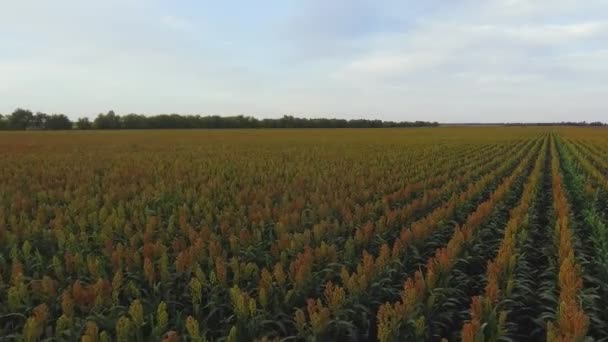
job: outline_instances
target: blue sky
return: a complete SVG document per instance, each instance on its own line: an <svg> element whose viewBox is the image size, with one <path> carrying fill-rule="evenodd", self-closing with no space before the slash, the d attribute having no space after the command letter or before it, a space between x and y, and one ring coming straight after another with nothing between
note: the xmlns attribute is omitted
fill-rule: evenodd
<svg viewBox="0 0 608 342"><path fill-rule="evenodd" d="M352 0L228 1L85 0L0 0L0 113L9 113L18 106L53 113L64 113L75 118L113 109L119 113L184 113L228 115L241 114L275 118L286 114L309 117L376 118L391 120L429 120L447 122L561 121L566 120L607 121L605 96L608 92L608 0L591 0L377 1Z"/></svg>

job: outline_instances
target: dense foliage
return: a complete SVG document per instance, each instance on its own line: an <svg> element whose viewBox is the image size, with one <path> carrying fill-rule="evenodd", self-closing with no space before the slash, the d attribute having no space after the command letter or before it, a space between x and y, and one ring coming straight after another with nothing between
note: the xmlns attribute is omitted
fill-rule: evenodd
<svg viewBox="0 0 608 342"><path fill-rule="evenodd" d="M45 130L94 129L203 129L272 128L386 128L409 127L433 127L439 124L435 122L416 121L412 122L399 122L376 120L356 119L299 118L291 116L284 116L278 119L259 119L243 115L227 117L218 116L180 115L176 114L147 116L136 114L131 114L120 116L110 110L107 114L101 113L92 122L87 118L80 118L74 123L68 117L62 114L49 115L39 112L35 114L25 109L16 109L12 114L4 116L0 114L0 130Z"/></svg>
<svg viewBox="0 0 608 342"><path fill-rule="evenodd" d="M460 128L361 130L291 130L30 132L0 134L0 340L165 341L506 341L580 341L608 339L608 181L608 138L603 129L545 127Z"/></svg>

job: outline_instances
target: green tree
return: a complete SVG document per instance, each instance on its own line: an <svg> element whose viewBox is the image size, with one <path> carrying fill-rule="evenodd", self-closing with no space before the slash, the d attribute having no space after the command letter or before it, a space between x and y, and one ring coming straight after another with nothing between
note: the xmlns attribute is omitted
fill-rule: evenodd
<svg viewBox="0 0 608 342"><path fill-rule="evenodd" d="M133 114L127 114L129 115L122 116L121 119L121 127L125 129L143 129L148 128L148 122L147 118L143 115Z"/></svg>
<svg viewBox="0 0 608 342"><path fill-rule="evenodd" d="M51 130L67 130L72 129L73 124L72 123L66 115L60 114L54 114L50 116L49 116L47 120L46 121L45 128Z"/></svg>
<svg viewBox="0 0 608 342"><path fill-rule="evenodd" d="M37 112L34 116L32 122L31 126L32 126L38 129L42 129L46 128L46 123L49 117L47 114L41 112Z"/></svg>
<svg viewBox="0 0 608 342"><path fill-rule="evenodd" d="M111 109L107 114L99 114L94 121L94 127L98 129L120 129L121 127L120 116L116 115Z"/></svg>
<svg viewBox="0 0 608 342"><path fill-rule="evenodd" d="M29 110L18 108L9 116L8 121L8 125L10 129L19 130L24 130L29 127L32 122L34 117L33 113Z"/></svg>
<svg viewBox="0 0 608 342"><path fill-rule="evenodd" d="M8 129L8 119L4 115L0 114L0 130L4 130Z"/></svg>
<svg viewBox="0 0 608 342"><path fill-rule="evenodd" d="M92 129L93 127L93 123L88 119L90 118L83 117L81 118L79 118L76 123L76 128L79 129L83 130Z"/></svg>

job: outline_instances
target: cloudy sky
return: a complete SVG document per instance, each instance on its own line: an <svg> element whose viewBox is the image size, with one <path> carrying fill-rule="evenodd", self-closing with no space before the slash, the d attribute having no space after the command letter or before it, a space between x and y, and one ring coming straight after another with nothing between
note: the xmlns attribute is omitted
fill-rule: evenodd
<svg viewBox="0 0 608 342"><path fill-rule="evenodd" d="M276 117L286 114L309 117L374 118L393 120L429 120L445 122L558 121L567 120L608 121L608 0L432 0L418 1L390 0L223 0L164 0L0 0L0 113L9 113L18 106L53 113L64 113L75 118L113 109L119 113L146 113L248 114L260 117Z"/></svg>

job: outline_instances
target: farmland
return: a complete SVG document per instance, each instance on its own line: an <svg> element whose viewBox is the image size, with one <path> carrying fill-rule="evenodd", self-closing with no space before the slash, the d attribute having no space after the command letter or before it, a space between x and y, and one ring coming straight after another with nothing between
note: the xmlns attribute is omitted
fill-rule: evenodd
<svg viewBox="0 0 608 342"><path fill-rule="evenodd" d="M394 129L358 129L21 132L0 132L0 340L149 341L378 341L496 341L507 338L518 341L578 341L608 338L608 135L604 129L554 127L398 128Z"/></svg>

